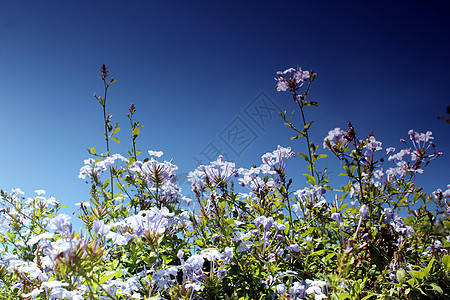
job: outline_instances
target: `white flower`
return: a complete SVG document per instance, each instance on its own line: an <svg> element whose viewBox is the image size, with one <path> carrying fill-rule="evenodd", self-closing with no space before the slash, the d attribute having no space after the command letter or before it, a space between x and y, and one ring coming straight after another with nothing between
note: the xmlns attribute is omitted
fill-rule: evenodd
<svg viewBox="0 0 450 300"><path fill-rule="evenodd" d="M150 156L153 156L160 157L164 154L163 151L157 151L149 150L148 152Z"/></svg>

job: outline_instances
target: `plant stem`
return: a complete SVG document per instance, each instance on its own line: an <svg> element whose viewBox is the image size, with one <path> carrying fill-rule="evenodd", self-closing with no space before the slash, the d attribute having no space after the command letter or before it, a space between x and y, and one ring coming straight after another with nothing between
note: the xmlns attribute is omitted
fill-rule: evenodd
<svg viewBox="0 0 450 300"><path fill-rule="evenodd" d="M109 142L108 125L108 121L106 113L106 104L108 85L105 78L103 78L104 86L104 100L102 104L103 109L105 132L105 136L107 153L107 157L110 157ZM109 167L110 175L111 197L111 199L114 199L114 192L113 188L114 184L113 179L113 175L112 166Z"/></svg>
<svg viewBox="0 0 450 300"><path fill-rule="evenodd" d="M132 156L136 161L137 159L136 148L135 144L136 146L135 138L133 137L133 132L132 134L132 147L133 147L132 152ZM132 120L132 114L129 116L132 129L132 133L133 131L134 132L135 127Z"/></svg>
<svg viewBox="0 0 450 300"><path fill-rule="evenodd" d="M309 139L308 129L304 130L307 143L308 152L310 164L311 172L312 177L314 177L314 168L312 160L311 149L311 147ZM296 95L294 95L294 101L299 105L301 112L303 123L305 129L306 123L306 122L303 110L303 102L301 105L300 103L297 99ZM309 85L308 83L308 88L306 93L305 94L305 100L309 89Z"/></svg>

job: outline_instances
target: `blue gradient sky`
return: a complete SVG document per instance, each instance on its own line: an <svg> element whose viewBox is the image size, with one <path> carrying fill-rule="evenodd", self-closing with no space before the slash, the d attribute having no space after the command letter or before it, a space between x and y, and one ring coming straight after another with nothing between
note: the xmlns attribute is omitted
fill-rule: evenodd
<svg viewBox="0 0 450 300"><path fill-rule="evenodd" d="M202 152L211 142L239 166L246 167L260 163L260 156L280 145L292 147L297 152L306 150L303 140L290 141L291 133L277 114L266 118L263 126L259 126L245 112L263 96L266 102L289 112L296 108L288 94L275 92L275 71L299 65L317 72L318 77L312 88L311 99L319 102L319 108L306 109L307 121L315 120L311 132L313 141L321 145L328 131L336 127L346 128L348 121L352 121L359 136L364 137L372 130L385 147L401 148L399 138L407 138L408 129L433 132L438 148L445 156L427 166L425 174L416 180L429 191L449 184L450 125L436 119L450 103L450 9L446 1L141 1L2 1L0 12L0 163L0 187L7 191L18 186L30 196L34 190L43 188L73 210L75 202L89 199L89 186L76 177L84 159L89 157L85 147L96 147L99 152L105 150L101 107L92 96L93 92L102 93L102 83L97 76L100 65L104 62L118 82L110 88L107 106L115 122L120 122L122 129L118 136L123 143L112 146L112 151L124 154L130 145L128 120L125 116L131 103L136 104L136 117L144 126L137 144L140 150L160 150L179 167L180 181L197 165L196 159L206 160ZM223 132L234 125L244 123L252 134L251 143L236 153L223 141ZM299 156L290 162L289 173L296 178L295 188L304 188L305 165ZM339 172L337 159L329 157L326 164L332 171L332 182ZM182 184L184 191L188 192L188 184Z"/></svg>

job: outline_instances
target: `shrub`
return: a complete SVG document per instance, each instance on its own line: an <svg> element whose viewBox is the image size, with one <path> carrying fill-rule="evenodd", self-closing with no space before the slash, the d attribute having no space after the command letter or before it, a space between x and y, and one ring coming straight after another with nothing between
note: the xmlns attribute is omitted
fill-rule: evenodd
<svg viewBox="0 0 450 300"><path fill-rule="evenodd" d="M306 139L307 153L297 153L309 164L305 175L309 186L295 191L285 172L286 164L297 155L290 148L280 147L261 156L262 164L247 169L239 168L222 157L189 173L194 199L183 196L177 184L177 166L161 159L162 151L148 151L148 157L140 161L142 153L135 149L142 125L132 119L136 109L132 104L128 116L131 126L131 148L127 157L110 153L110 141L119 142L115 136L120 129L106 109L107 90L114 82L104 64L99 74L105 88L104 97L94 95L103 110L106 152L99 155L94 147L88 149L92 157L85 161L78 176L90 184L90 202L79 202L78 217L84 222L81 231L74 230L69 216L59 213L60 202L38 189L34 198L24 198L19 188L10 192L1 191L0 237L1 241L0 295L6 299L174 299L450 299L450 277L449 234L450 188L427 195L415 183L415 177L422 173L426 165L443 154L435 150L432 134L409 131L410 142L400 140L405 147L397 152L392 146L383 150L382 143L371 134L365 138L360 138L350 122L347 131L337 128L330 131L323 144L340 162L348 183L338 189L330 184L326 169L319 171L315 162L326 157L311 140L309 133L312 122L306 123L305 107L318 106L317 102L307 100L316 73L298 68L276 73L277 90L290 92L301 113L301 129L281 112L284 123L296 133L291 139ZM326 193L337 192L335 200L326 199Z"/></svg>

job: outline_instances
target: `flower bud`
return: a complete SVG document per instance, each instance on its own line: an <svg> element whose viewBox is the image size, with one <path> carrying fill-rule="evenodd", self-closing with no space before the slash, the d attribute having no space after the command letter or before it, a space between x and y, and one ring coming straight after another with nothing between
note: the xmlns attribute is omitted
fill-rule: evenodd
<svg viewBox="0 0 450 300"><path fill-rule="evenodd" d="M365 205L362 205L359 212L360 212L360 218L363 219L367 216L368 210L368 209L367 205L363 204Z"/></svg>

